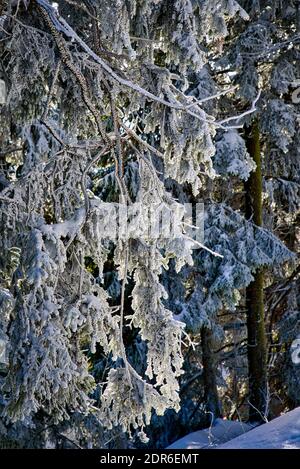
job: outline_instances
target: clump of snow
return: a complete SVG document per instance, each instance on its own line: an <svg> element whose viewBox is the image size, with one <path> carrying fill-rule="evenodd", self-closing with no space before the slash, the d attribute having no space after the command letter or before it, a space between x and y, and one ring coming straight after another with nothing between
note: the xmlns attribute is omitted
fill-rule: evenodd
<svg viewBox="0 0 300 469"><path fill-rule="evenodd" d="M254 429L248 433L241 435L217 447L221 449L300 449L300 407L299 407L273 420Z"/></svg>

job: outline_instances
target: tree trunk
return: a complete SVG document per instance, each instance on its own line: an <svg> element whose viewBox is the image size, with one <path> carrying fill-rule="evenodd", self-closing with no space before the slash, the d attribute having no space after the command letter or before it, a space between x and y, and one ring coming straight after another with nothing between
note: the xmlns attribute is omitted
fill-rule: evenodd
<svg viewBox="0 0 300 469"><path fill-rule="evenodd" d="M246 289L247 328L248 338L248 366L249 388L249 421L263 421L266 409L267 387L266 337L264 317L264 277L263 270L261 269L254 274L254 279ZM251 126L246 128L246 138L247 150L257 165L256 170L252 172L245 184L245 214L247 219L251 219L257 226L262 226L262 187L261 160L258 122L256 120Z"/></svg>
<svg viewBox="0 0 300 469"><path fill-rule="evenodd" d="M221 408L217 389L216 376L216 362L214 350L214 342L212 330L208 328L204 327L201 330L202 361L203 367L204 398L206 410L210 414L208 417L208 423L210 424L212 420L216 418L221 416Z"/></svg>

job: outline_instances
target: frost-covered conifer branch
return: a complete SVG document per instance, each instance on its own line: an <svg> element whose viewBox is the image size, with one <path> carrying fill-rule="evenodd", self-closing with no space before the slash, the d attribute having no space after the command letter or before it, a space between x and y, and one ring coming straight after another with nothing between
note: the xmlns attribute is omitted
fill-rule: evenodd
<svg viewBox="0 0 300 469"><path fill-rule="evenodd" d="M94 413L105 428L118 426L129 434L140 428L139 436L146 442L145 429L154 411L160 416L168 409L180 410L179 382L183 374L183 346L192 345L184 329L192 323L215 330L216 310L227 307L234 310L239 298L239 290L249 284L256 266L273 264L276 256L286 260L289 255L276 240L235 214L226 214L221 205L209 207L211 235L193 253L196 243L184 231L193 224L184 220L185 210L179 199L201 197L217 173L225 179L230 174L245 180L255 168L242 137L233 129L241 127L224 125L254 113L258 97L251 97L252 106L248 111L220 120L219 115L228 115L227 103L220 113L223 94L230 100L238 88L216 84L210 73L202 43L215 50L210 38L224 41L227 18L246 15L235 1L206 3L200 12L196 1L176 0L173 13L160 28L155 27L158 15L166 19L165 1L138 2L130 1L94 2L91 9L82 7L82 19L73 8L76 3L35 0L30 11L22 3L17 13L12 6L4 20L5 28L11 35L0 45L10 80L6 104L14 125L4 130L9 136L1 152L11 173L4 166L0 213L3 225L0 297L5 304L5 320L1 326L7 338L8 362L5 383L6 397L4 413L7 419L32 425L41 410L57 423L78 412L82 415ZM192 267L194 258L204 262L195 268L195 287L180 318L172 313L180 307L167 294L163 277L173 264L177 279ZM170 218L171 236L149 230L149 219L157 217L163 208ZM137 338L142 365L132 359L132 344L127 344L129 334ZM101 379L90 365L99 355L107 357ZM130 222L126 233L119 216L123 209ZM22 151L4 152L11 144ZM238 244L242 238L245 253L239 251ZM107 286L108 273L114 280ZM111 28L112 11L116 20ZM288 139L294 132L290 124ZM286 107L280 109L285 116Z"/></svg>
<svg viewBox="0 0 300 469"><path fill-rule="evenodd" d="M238 119L244 116L244 112L242 116L231 117L218 123L203 114L199 108L200 113L191 111L189 104L182 104L175 99L168 101L153 94L137 84L133 83L131 80L125 79L120 76L102 59L84 42L63 18L59 16L54 8L45 0L35 0L40 7L40 9L55 37L60 33L64 33L68 38L76 41L87 53L91 57L115 80L120 84L133 90L151 100L168 107L177 110L181 110L193 117L212 125L223 128L223 123L233 119ZM254 112L255 101L247 114ZM91 103L88 104L92 113L94 113ZM64 51L63 55L66 61L66 51ZM61 39L57 44L61 44ZM83 82L81 78L81 83L83 87ZM87 99L85 94L84 93L85 99ZM49 23L51 22L53 26Z"/></svg>

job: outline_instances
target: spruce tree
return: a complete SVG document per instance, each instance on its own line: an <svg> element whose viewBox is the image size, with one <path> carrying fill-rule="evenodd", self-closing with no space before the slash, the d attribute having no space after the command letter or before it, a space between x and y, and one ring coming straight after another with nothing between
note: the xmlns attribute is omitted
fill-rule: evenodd
<svg viewBox="0 0 300 469"><path fill-rule="evenodd" d="M165 447L175 438L213 422L217 416L261 418L268 414L268 395L277 391L290 408L297 402L299 364L293 360L300 330L295 285L299 271L295 265L299 188L298 102L290 101L299 76L299 2L290 0L287 12L278 2L165 0L57 0L8 0L0 5L0 158L0 219L1 233L0 286L1 442L23 447L125 447L129 445ZM185 202L193 205L204 202L204 239L196 242L189 230L194 221L188 216ZM161 213L172 222L172 237L148 228L159 226ZM272 360L286 362L286 372L276 380L270 370ZM258 121L260 152L253 136ZM265 366L269 366L268 388Z"/></svg>

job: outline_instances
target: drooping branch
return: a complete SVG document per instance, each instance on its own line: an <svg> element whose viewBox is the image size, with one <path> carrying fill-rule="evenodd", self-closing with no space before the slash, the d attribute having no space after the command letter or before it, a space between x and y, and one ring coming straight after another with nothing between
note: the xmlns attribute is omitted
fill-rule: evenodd
<svg viewBox="0 0 300 469"><path fill-rule="evenodd" d="M224 127L222 124L234 119L237 120L255 111L255 104L259 98L260 94L256 98L253 103L250 110L239 116L231 117L219 122L217 122L212 118L203 117L202 113L196 113L190 110L190 104L189 99L186 105L180 104L174 96L174 102L171 102L159 97L127 79L123 78L113 71L111 67L88 46L77 34L64 18L62 18L52 6L45 0L35 0L39 6L39 10L42 14L50 28L57 42L58 47L61 47L64 59L68 62L71 70L77 75L79 71L67 60L66 52L58 33L63 33L69 38L75 40L85 51L97 63L108 73L110 77L117 81L119 84L131 89L153 101L175 110L183 111L198 120L203 121L216 127L228 129L232 127ZM85 92L86 88L85 83L80 76L79 79L86 99L87 97ZM92 113L93 106L91 106L91 111ZM236 126L231 128L237 128Z"/></svg>

